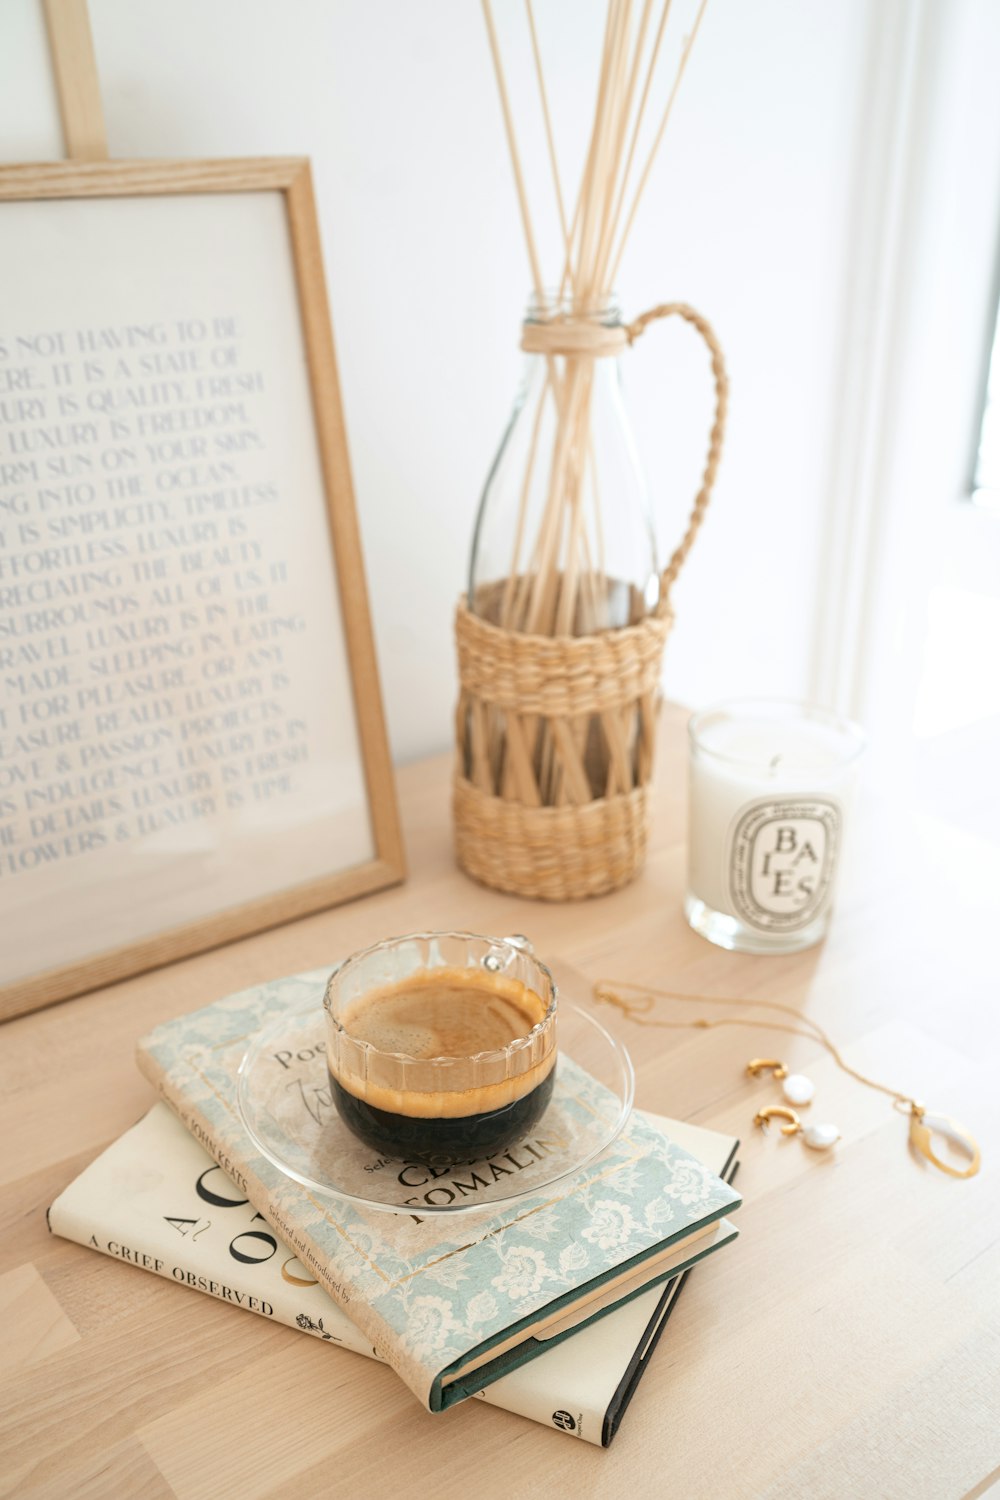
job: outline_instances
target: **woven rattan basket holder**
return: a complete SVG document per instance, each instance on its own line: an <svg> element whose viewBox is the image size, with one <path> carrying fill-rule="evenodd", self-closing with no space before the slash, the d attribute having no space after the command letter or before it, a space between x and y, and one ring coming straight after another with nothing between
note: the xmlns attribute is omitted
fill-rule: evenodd
<svg viewBox="0 0 1000 1500"><path fill-rule="evenodd" d="M456 718L457 762L453 786L453 816L456 856L461 867L476 880L501 891L547 900L581 899L607 893L631 881L643 866L647 841L662 653L673 618L669 592L700 527L717 471L725 424L728 388L722 351L708 322L684 303L657 306L627 327L629 344L654 320L676 314L695 327L709 347L716 390L716 409L702 481L684 537L662 573L659 610L633 626L576 637L546 637L505 630L470 612L464 599L458 605L456 625L460 694ZM557 803L543 806L534 752L543 720L556 766ZM597 738L607 770L605 794L595 797L586 759Z"/></svg>

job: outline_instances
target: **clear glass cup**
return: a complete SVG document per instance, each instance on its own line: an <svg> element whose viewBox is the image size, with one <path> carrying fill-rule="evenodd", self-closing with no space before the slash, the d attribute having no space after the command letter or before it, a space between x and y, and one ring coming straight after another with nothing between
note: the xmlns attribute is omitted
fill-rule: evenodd
<svg viewBox="0 0 1000 1500"><path fill-rule="evenodd" d="M829 927L845 831L851 816L860 759L867 742L860 726L822 709L788 700L729 700L693 715L689 723L690 781L686 916L693 929L720 947L759 954L797 951L821 941Z"/></svg>
<svg viewBox="0 0 1000 1500"><path fill-rule="evenodd" d="M333 971L324 994L328 1072L334 1103L343 1122L365 1143L389 1157L448 1162L477 1159L505 1149L534 1126L549 1103L555 1076L557 991L551 975L523 937L500 939L459 932L430 932L389 939L357 953ZM480 1047L476 1041L502 1034L502 1043Z"/></svg>

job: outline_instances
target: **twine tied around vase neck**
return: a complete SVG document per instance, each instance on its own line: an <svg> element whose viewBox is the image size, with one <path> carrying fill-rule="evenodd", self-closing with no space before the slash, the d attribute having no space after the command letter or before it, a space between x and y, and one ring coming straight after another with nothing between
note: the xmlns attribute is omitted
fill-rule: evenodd
<svg viewBox="0 0 1000 1500"><path fill-rule="evenodd" d="M713 357L713 368L718 364L724 374L721 348L710 323L686 303L660 304L640 315L630 323L612 322L603 316L561 311L551 318L529 317L522 326L521 350L534 354L592 357L596 358L617 356L634 343L652 322L673 315L679 316L696 328L706 342ZM717 380L720 369L715 369Z"/></svg>
<svg viewBox="0 0 1000 1500"><path fill-rule="evenodd" d="M621 354L630 342L625 325L605 323L583 317L563 317L547 322L528 321L522 327L521 349L526 353L591 358L615 356Z"/></svg>

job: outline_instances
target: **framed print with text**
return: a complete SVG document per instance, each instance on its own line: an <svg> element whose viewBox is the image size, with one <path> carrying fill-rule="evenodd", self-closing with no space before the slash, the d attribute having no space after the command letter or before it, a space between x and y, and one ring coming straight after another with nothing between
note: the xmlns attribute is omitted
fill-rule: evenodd
<svg viewBox="0 0 1000 1500"><path fill-rule="evenodd" d="M16 1014L400 881L405 866L370 624L309 167L303 159L102 163L0 167L0 1017Z"/></svg>

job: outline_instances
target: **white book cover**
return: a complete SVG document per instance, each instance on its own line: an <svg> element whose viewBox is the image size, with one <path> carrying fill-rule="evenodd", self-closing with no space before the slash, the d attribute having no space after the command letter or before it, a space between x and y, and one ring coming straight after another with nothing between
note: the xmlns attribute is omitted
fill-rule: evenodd
<svg viewBox="0 0 1000 1500"><path fill-rule="evenodd" d="M51 1205L48 1224L54 1233L189 1288L298 1329L314 1337L368 1357L380 1358L372 1345L173 1114L162 1102L91 1164ZM685 1278L679 1276L665 1286L655 1286L495 1381L478 1395L483 1400L595 1444L608 1446ZM737 1143L731 1136L651 1115L656 1126L721 1177L732 1174ZM566 1331L557 1324L550 1333Z"/></svg>

